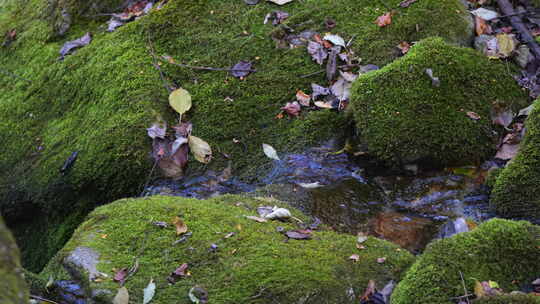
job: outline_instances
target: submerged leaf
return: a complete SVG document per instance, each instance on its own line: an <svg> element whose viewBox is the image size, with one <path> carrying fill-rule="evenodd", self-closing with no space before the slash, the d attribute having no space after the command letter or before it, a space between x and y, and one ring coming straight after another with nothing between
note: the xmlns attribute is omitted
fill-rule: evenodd
<svg viewBox="0 0 540 304"><path fill-rule="evenodd" d="M277 151L271 146L267 144L263 143L262 145L263 149L263 151L267 157L276 160L280 160L279 156L277 155Z"/></svg>
<svg viewBox="0 0 540 304"><path fill-rule="evenodd" d="M209 163L212 157L212 153L211 148L209 144L203 140L197 137L189 135L191 136L188 137L189 141L189 147L195 158L198 161L205 164Z"/></svg>
<svg viewBox="0 0 540 304"><path fill-rule="evenodd" d="M154 296L155 295L156 285L153 281L153 279L151 279L149 283L145 289L144 288L143 304L147 304L150 303Z"/></svg>
<svg viewBox="0 0 540 304"><path fill-rule="evenodd" d="M191 107L192 105L192 101L191 96L187 90L180 88L175 90L170 94L169 99L169 103L172 108L181 115L188 111Z"/></svg>

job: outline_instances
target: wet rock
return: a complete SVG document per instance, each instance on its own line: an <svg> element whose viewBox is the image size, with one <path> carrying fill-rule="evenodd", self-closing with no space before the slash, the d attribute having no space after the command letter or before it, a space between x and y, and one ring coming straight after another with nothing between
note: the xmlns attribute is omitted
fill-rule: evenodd
<svg viewBox="0 0 540 304"><path fill-rule="evenodd" d="M64 260L63 265L66 269L76 280L81 281L85 281L87 280L92 281L101 276L101 273L97 269L97 265L99 261L100 254L93 249L88 247L83 246L79 246L74 249Z"/></svg>
<svg viewBox="0 0 540 304"><path fill-rule="evenodd" d="M448 222L441 227L438 236L438 238L447 238L459 233L465 232L469 231L469 227L465 219L466 218L461 217L454 220Z"/></svg>
<svg viewBox="0 0 540 304"><path fill-rule="evenodd" d="M25 282L23 274L23 270L20 263L19 251L11 233L5 225L1 216L0 217L0 303L13 304L27 304L29 297L28 288Z"/></svg>

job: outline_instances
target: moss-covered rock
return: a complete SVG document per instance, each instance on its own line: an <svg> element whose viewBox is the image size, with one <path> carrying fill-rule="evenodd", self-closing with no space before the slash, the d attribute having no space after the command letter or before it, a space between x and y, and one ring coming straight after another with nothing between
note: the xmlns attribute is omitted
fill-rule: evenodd
<svg viewBox="0 0 540 304"><path fill-rule="evenodd" d="M538 183L540 176L540 102L537 100L532 111L526 121L526 134L520 145L520 150L517 155L502 171L498 176L493 189L490 202L495 208L499 214L512 217L519 217L536 218L540 217L540 186Z"/></svg>
<svg viewBox="0 0 540 304"><path fill-rule="evenodd" d="M26 265L30 270L37 271L52 251L57 250L75 226L76 220L97 204L138 193L153 163L148 158L151 144L145 130L155 119L155 113L160 113L172 124L177 119L168 105L166 92L148 50L151 41L157 55L168 54L181 63L228 68L240 60L251 60L258 71L241 81L223 72L193 70L163 63L161 69L171 81L187 89L193 96L194 106L185 117L194 123L194 134L210 143L216 156L211 165L221 170L227 164L219 151L232 157L235 174L254 179L269 161L262 152L261 143L267 143L282 151L291 151L340 134L347 124L346 116L330 111L304 112L299 119L274 119L280 107L294 98L297 89L309 90L311 82L324 83L322 74L306 78L298 77L321 69L307 54L305 48L277 49L270 35L283 29L261 22L277 6L264 1L253 7L242 2L223 0L169 1L162 9L121 27L113 33L106 33L106 17L78 14L63 39L50 39L55 29L44 15L52 4L72 6L87 12L86 1L64 0L49 1L41 0L18 1L7 0L0 9L0 34L16 28L16 40L0 50L0 64L3 70L0 79L0 129L3 143L0 147L0 184L9 186L0 188L2 209L14 209L9 217L15 222L29 205L42 210L45 222L35 227L48 232L43 242L24 242L23 252L31 252L38 258ZM369 0L311 0L292 3L284 7L292 16L284 23L297 31L308 29L326 33L325 18L333 18L337 25L332 31L348 40L354 37L351 48L367 63L386 64L396 57L396 46L401 40L413 41L437 34L454 43L466 43L471 35L469 15L459 0L426 0L397 11L390 26L380 28L373 21L387 10L382 3ZM94 33L92 42L61 61L57 60L61 46L67 41L81 37L87 31ZM69 171L63 176L59 170L72 153L77 151L78 158ZM103 1L104 6L93 12L109 10L117 1ZM69 215L70 222L62 221L71 210L78 210L81 215ZM33 230L27 226L14 231L20 240L25 237L18 230ZM195 170L204 168L192 160L189 166ZM399 0L384 1L396 8ZM234 137L246 144L234 144Z"/></svg>
<svg viewBox="0 0 540 304"><path fill-rule="evenodd" d="M297 229L296 221L288 222L273 221L262 223L247 219L245 215L257 215L256 207L262 205L282 205L278 201L248 198L240 196L224 196L202 201L191 199L167 197L157 197L121 200L96 209L76 231L73 237L45 269L43 276L53 274L56 279L62 276L56 273L66 264L66 258L84 250L86 256L99 256L96 271L73 271L72 263L68 263L71 273L82 273L83 283L103 298L114 296L119 284L112 281L113 268L129 267L137 259L139 263L138 272L127 280L126 285L134 302L141 302L143 289L153 277L157 285L155 303L190 303L187 296L189 289L195 285L201 286L209 292L210 303L298 303L302 298L307 303L352 303L357 300L347 298L347 291L351 287L356 295L361 294L369 279L375 279L381 286L391 279L397 279L413 260L413 255L391 243L370 237L365 243L366 250L356 249L356 238L351 235L341 235L326 229L314 231L312 240L286 240L285 236L277 231L280 226L286 230ZM184 242L173 244L178 239L172 226L164 229L151 224L156 221L170 222L174 216L180 216L187 225L192 235ZM191 275L170 286L165 278L183 263L188 263ZM89 276L97 277L100 272L106 274L99 283L88 280ZM305 221L306 217L296 210L292 210L293 215ZM357 263L348 259L354 253L361 257ZM378 257L387 257L383 264L377 263ZM87 259L86 268L91 269L91 259ZM212 244L218 245L216 250L211 249Z"/></svg>
<svg viewBox="0 0 540 304"><path fill-rule="evenodd" d="M407 55L377 71L362 76L353 84L352 108L362 139L367 145L369 153L388 163L399 164L423 160L443 165L470 163L484 159L493 151L491 121L489 112L493 101L497 100L503 103L516 106L525 102L525 95L510 75L503 64L492 61L471 49L450 46L438 38L430 38L416 44ZM426 69L432 69L434 77L439 78L440 86L433 85L431 80L426 73ZM481 116L478 120L468 117L468 112L473 112Z"/></svg>
<svg viewBox="0 0 540 304"><path fill-rule="evenodd" d="M455 302L451 299L465 294L459 272L462 272L468 291L473 291L475 281L496 281L504 291L508 292L521 289L523 285L530 284L540 274L540 264L536 262L540 257L540 228L525 221L513 221L498 219L494 219L482 224L472 231L455 235L453 237L436 241L429 245L424 252L407 272L404 278L398 285L392 296L392 304L413 304L417 303L442 304L450 304Z"/></svg>
<svg viewBox="0 0 540 304"><path fill-rule="evenodd" d="M5 225L1 216L0 217L0 291L0 303L11 304L27 304L29 295L28 292L28 288L24 280L23 270L20 264L19 250L11 233Z"/></svg>

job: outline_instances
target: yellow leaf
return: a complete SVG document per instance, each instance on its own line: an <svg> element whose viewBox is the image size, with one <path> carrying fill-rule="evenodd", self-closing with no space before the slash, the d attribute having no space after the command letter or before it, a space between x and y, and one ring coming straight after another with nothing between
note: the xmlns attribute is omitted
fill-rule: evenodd
<svg viewBox="0 0 540 304"><path fill-rule="evenodd" d="M190 135L188 139L190 149L194 156L196 160L202 163L206 164L210 162L212 155L212 153L211 148L209 144L203 140L197 137L193 136Z"/></svg>
<svg viewBox="0 0 540 304"><path fill-rule="evenodd" d="M176 229L176 234L179 235L186 233L188 230L188 228L186 224L177 216L173 219L173 224L175 225Z"/></svg>
<svg viewBox="0 0 540 304"><path fill-rule="evenodd" d="M481 283L482 282L476 281L475 280L474 294L475 294L477 298L481 298L481 297L485 296L485 292L484 288Z"/></svg>
<svg viewBox="0 0 540 304"><path fill-rule="evenodd" d="M509 35L505 33L503 33L496 36L498 44L498 52L501 57L509 57L514 51L517 45L513 35Z"/></svg>
<svg viewBox="0 0 540 304"><path fill-rule="evenodd" d="M169 97L169 103L172 108L177 112L182 115L190 109L192 104L191 97L191 96L187 90L180 88L171 93Z"/></svg>

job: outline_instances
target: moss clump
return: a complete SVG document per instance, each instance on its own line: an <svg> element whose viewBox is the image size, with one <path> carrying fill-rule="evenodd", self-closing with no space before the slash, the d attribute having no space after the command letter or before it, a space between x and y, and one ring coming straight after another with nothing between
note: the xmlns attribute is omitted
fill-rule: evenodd
<svg viewBox="0 0 540 304"><path fill-rule="evenodd" d="M11 233L5 225L1 216L0 217L0 291L0 303L11 304L26 304L28 300L28 288L24 280L23 274L23 270L20 264L19 251L11 234Z"/></svg>
<svg viewBox="0 0 540 304"><path fill-rule="evenodd" d="M455 303L450 299L464 294L460 275L461 270L468 290L473 290L475 281L496 281L504 291L520 290L520 286L532 282L537 276L540 271L540 264L535 262L540 258L540 228L525 221L513 221L498 219L494 219L482 224L470 232L458 234L450 238L437 241L429 245L425 251L407 272L404 278L398 285L392 297L392 304L414 304L418 303L441 304L448 304Z"/></svg>
<svg viewBox="0 0 540 304"><path fill-rule="evenodd" d="M152 165L148 157L152 144L145 131L155 119L155 113L161 113L172 125L176 118L167 101L167 94L147 48L151 39L157 55L168 54L181 63L227 68L240 60L252 60L257 72L240 81L223 72L209 72L180 68L164 63L161 68L171 81L186 88L193 96L194 106L185 117L194 123L194 134L210 142L216 156L211 165L219 170L226 166L226 161L219 152L227 153L233 160L234 173L247 179L256 178L268 160L262 152L261 143L271 144L280 151L298 150L330 137L339 136L348 120L344 115L328 111L305 113L298 119L274 119L280 107L294 98L297 89L307 90L312 82L324 83L322 74L307 78L298 77L321 69L309 57L304 48L277 49L270 36L276 28L261 21L277 6L265 2L251 7L240 1L219 0L171 1L160 10L109 33L105 32L107 17L91 17L77 13L69 30L62 39L50 39L55 29L43 13L49 9L45 0L20 1L5 0L0 11L0 34L15 27L18 38L8 46L0 49L0 67L18 76L0 75L0 131L3 143L0 147L0 185L7 185L0 189L1 208L23 208L21 202L33 203L38 208L61 211L53 216L61 220L76 201L82 214L95 205L137 193ZM386 10L382 3L365 0L310 0L291 3L286 9L291 15L286 24L298 31L308 28L325 33L324 19L333 18L338 26L332 31L348 40L355 36L351 48L367 63L386 64L395 58L395 47L401 40L414 41L437 33L456 44L470 37L468 14L459 0L425 0L397 13L390 26L381 29L373 21ZM80 37L87 31L93 32L93 41L62 61L57 60L62 43ZM70 172L63 176L58 171L74 150L80 153ZM22 251L36 253L45 248L44 256L60 247L62 242L55 242L49 247L24 247ZM58 8L65 4L86 11L85 1L57 0ZM70 223L65 235L52 235L52 240L64 240L74 226ZM30 270L37 271L45 260L40 260L27 265ZM106 5L98 11L110 9L116 1L99 1ZM207 169L191 160L190 169ZM400 0L385 1L396 8ZM241 140L248 147L234 143L233 138ZM48 231L55 226L47 225L38 228ZM83 202L78 199L83 192L85 196ZM233 102L223 101L227 97L233 98Z"/></svg>
<svg viewBox="0 0 540 304"><path fill-rule="evenodd" d="M504 65L493 62L471 49L450 46L439 38L430 38L416 44L407 55L383 68L360 77L353 86L352 108L362 138L367 144L370 153L388 163L397 164L422 160L444 165L469 163L485 159L493 149L491 140L492 132L489 110L493 101L498 100L507 104L519 104L525 101L525 95L508 73ZM434 86L424 70L432 69L434 76L440 78L440 86ZM481 118L475 121L467 116L468 111L477 113Z"/></svg>
<svg viewBox="0 0 540 304"><path fill-rule="evenodd" d="M210 303L296 303L302 298L308 303L351 303L355 301L347 298L347 290L352 287L357 295L361 294L369 279L374 279L381 285L392 279L397 279L413 260L411 254L386 241L371 238L365 243L366 249L361 251L355 247L356 239L353 235L341 235L325 229L314 232L311 240L291 240L284 242L285 236L275 230L280 226L286 230L297 229L295 223L279 222L259 223L245 218L245 215L256 215L256 206L282 204L274 200L269 201L238 196L224 196L203 201L191 199L164 197L121 200L96 209L78 229L71 240L46 269L42 275L47 276L60 268L59 263L69 252L78 246L90 247L101 255L97 269L110 277L99 283L90 283L90 288L111 290L114 296L119 284L112 281L112 268L129 267L137 256L140 266L138 272L127 281L126 285L134 302L141 302L143 289L152 277L158 286L154 303L190 303L187 296L189 289L195 285L199 285L209 291ZM155 221L169 222L177 215L181 217L193 234L186 242L171 245L177 238L173 228L162 229L151 223ZM169 286L165 277L183 263L188 263L191 276ZM359 254L360 260L355 263L347 258L354 253ZM306 219L298 210L292 210L295 217ZM376 260L380 257L387 257L386 262L379 265ZM215 243L219 248L214 252L209 248ZM232 237L224 238L230 232L236 233Z"/></svg>
<svg viewBox="0 0 540 304"><path fill-rule="evenodd" d="M491 188L493 188L500 174L503 170L503 168L493 168L488 171L485 183L485 185Z"/></svg>
<svg viewBox="0 0 540 304"><path fill-rule="evenodd" d="M538 182L540 178L540 108L538 100L535 103L534 109L530 114L526 121L527 131L524 139L520 145L520 150L517 155L502 171L499 175L493 189L490 202L496 209L499 214L512 217L519 217L536 218L540 217L540 199L539 195L540 189Z"/></svg>
<svg viewBox="0 0 540 304"><path fill-rule="evenodd" d="M485 297L474 301L473 304L536 304L540 303L540 296L535 295L516 294L518 295L507 295L491 297Z"/></svg>

